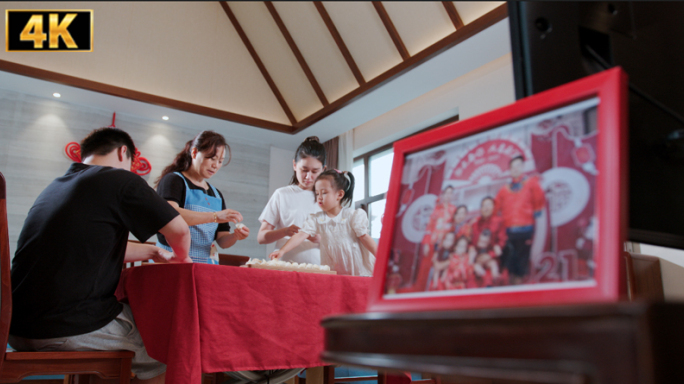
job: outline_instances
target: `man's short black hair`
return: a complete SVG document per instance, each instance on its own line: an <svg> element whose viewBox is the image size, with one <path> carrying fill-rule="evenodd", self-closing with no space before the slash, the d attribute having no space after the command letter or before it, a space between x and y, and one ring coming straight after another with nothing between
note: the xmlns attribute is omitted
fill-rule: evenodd
<svg viewBox="0 0 684 384"><path fill-rule="evenodd" d="M119 147L126 146L128 158L132 159L135 153L135 144L129 135L125 132L117 128L103 127L93 131L81 141L80 145L81 159L83 160L91 155L99 155L103 156L108 154Z"/></svg>
<svg viewBox="0 0 684 384"><path fill-rule="evenodd" d="M517 155L510 159L509 163L509 167L515 160L520 160L524 162L525 160L524 156L521 154L519 155Z"/></svg>

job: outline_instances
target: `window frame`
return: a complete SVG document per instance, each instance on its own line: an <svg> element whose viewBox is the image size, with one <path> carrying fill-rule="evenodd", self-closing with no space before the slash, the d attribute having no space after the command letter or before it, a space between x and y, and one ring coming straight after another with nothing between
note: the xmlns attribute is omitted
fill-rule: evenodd
<svg viewBox="0 0 684 384"><path fill-rule="evenodd" d="M362 159L363 160L364 174L364 191L363 191L365 198L355 202L355 209L361 208L369 215L369 205L374 202L384 199L386 196L387 192L382 193L374 196L370 196L370 157L393 148L393 142L368 152L353 159L353 164Z"/></svg>
<svg viewBox="0 0 684 384"><path fill-rule="evenodd" d="M358 200L353 204L355 209L362 208L369 216L369 205L374 202L379 201L386 198L387 192L372 196L370 196L370 157L393 148L394 141L354 158L352 164L354 164L361 159L363 160L364 174L364 199ZM429 126L406 136L400 139L407 138L424 132L450 123L455 122L460 120L459 114L456 115Z"/></svg>

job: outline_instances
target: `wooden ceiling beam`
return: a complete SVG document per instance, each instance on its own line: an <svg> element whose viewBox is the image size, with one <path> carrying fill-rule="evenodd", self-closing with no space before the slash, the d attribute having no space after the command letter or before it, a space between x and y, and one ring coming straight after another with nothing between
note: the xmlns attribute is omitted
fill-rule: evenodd
<svg viewBox="0 0 684 384"><path fill-rule="evenodd" d="M146 103L196 114L275 131L285 133L292 133L294 128L288 125L265 120L190 103L129 89L59 73L8 61L0 60L0 70L11 73L70 86L86 90Z"/></svg>
<svg viewBox="0 0 684 384"><path fill-rule="evenodd" d="M453 24L456 29L457 30L463 27L465 25L464 24L453 2L451 1L444 1L442 2Z"/></svg>
<svg viewBox="0 0 684 384"><path fill-rule="evenodd" d="M505 3L440 40L404 61L393 67L376 77L370 80L365 84L336 100L327 107L320 110L296 123L294 132L295 134L337 111L373 90L377 87L416 67L448 49L462 42L498 22L508 17L508 11L507 6Z"/></svg>
<svg viewBox="0 0 684 384"><path fill-rule="evenodd" d="M406 60L393 67L359 87L291 126L284 124L243 115L137 91L50 71L24 65L0 59L0 71L4 71L30 77L133 100L220 119L246 125L267 129L278 132L295 134L337 111L383 84L416 67L442 52L471 37L508 16L507 4L503 4L467 25L461 28ZM321 4L321 9L327 14ZM263 68L263 63L258 64ZM224 2L220 2L223 8Z"/></svg>
<svg viewBox="0 0 684 384"><path fill-rule="evenodd" d="M323 91L312 72L306 61L301 53L279 14L271 1L263 1L288 44L302 69L323 106L330 105Z"/></svg>
<svg viewBox="0 0 684 384"><path fill-rule="evenodd" d="M312 2L318 11L332 36L353 74L360 86L361 86L367 83L343 40L323 4L319 1Z"/></svg>
<svg viewBox="0 0 684 384"><path fill-rule="evenodd" d="M386 29L400 54L403 60L407 60L410 56L410 55L394 25L385 8L381 1L371 1L376 10Z"/></svg>
<svg viewBox="0 0 684 384"><path fill-rule="evenodd" d="M267 70L240 24L232 11L226 1L219 1L220 4L227 16L230 20L236 31L255 62L279 103L281 107L293 126L297 121L278 88Z"/></svg>

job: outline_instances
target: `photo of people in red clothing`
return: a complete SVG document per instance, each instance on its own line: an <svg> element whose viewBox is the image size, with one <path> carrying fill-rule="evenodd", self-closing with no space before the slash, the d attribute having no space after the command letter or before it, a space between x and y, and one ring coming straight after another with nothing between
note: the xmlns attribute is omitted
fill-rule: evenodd
<svg viewBox="0 0 684 384"><path fill-rule="evenodd" d="M455 295L476 292L512 291L594 284L593 231L595 219L596 155L596 100L588 100L561 109L462 138L436 147L410 154L405 157L400 194L411 198L402 200L403 208L399 210L392 240L391 279L387 279L386 295Z"/></svg>

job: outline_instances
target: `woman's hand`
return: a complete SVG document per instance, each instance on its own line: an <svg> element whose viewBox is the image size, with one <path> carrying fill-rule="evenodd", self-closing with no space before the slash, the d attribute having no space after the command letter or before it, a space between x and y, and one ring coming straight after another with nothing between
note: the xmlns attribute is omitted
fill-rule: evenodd
<svg viewBox="0 0 684 384"><path fill-rule="evenodd" d="M249 228L243 225L239 227L236 226L236 229L234 230L234 234L237 240L243 240L247 238L249 236L250 232Z"/></svg>
<svg viewBox="0 0 684 384"><path fill-rule="evenodd" d="M300 227L297 226L293 224L292 226L286 227L282 229L284 234L283 238L284 237L291 237L298 233Z"/></svg>
<svg viewBox="0 0 684 384"><path fill-rule="evenodd" d="M283 252L280 250L274 250L269 256L270 259L273 260L279 259L279 258L283 256L284 252Z"/></svg>
<svg viewBox="0 0 684 384"><path fill-rule="evenodd" d="M244 219L240 213L240 212L230 209L227 209L215 212L217 221L218 223L233 222L239 223Z"/></svg>

